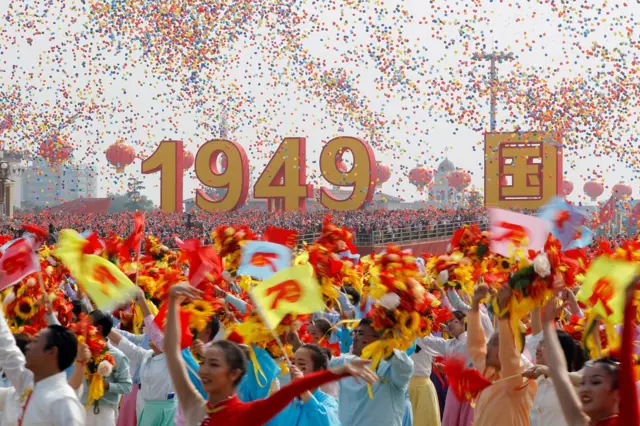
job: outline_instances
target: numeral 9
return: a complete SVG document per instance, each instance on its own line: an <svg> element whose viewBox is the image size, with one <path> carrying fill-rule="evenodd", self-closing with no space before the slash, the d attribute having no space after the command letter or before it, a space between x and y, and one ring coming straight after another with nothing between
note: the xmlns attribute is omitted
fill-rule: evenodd
<svg viewBox="0 0 640 426"><path fill-rule="evenodd" d="M234 142L223 140L213 140L205 143L198 151L195 161L195 170L198 180L207 187L223 188L227 190L223 199L214 201L203 191L199 189L196 192L196 205L205 211L214 212L229 211L244 205L248 196L249 178L248 172L249 168L247 156L242 146ZM220 171L217 166L218 157L223 154L227 157L225 171Z"/></svg>
<svg viewBox="0 0 640 426"><path fill-rule="evenodd" d="M370 146L360 139L351 137L337 137L328 142L324 147L320 157L320 169L323 176L330 184L337 186L353 186L353 192L347 199L342 200L334 198L326 189L322 188L320 201L324 207L334 210L347 211L360 209L367 203L371 202L375 191L376 173L376 165L374 153ZM346 151L351 151L353 158L353 167L348 171L344 173L338 169L338 162Z"/></svg>

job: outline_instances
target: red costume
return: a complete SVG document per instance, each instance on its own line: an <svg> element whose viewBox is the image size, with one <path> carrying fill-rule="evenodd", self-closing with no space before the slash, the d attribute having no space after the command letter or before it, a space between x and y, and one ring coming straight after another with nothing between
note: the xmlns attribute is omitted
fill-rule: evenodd
<svg viewBox="0 0 640 426"><path fill-rule="evenodd" d="M317 388L324 384L346 377L349 374L337 375L327 370L310 374L287 385L267 398L247 403L241 402L236 395L213 406L207 405L208 417L202 422L201 426L231 425L236 426L245 426L262 425L274 417L294 399L303 393Z"/></svg>

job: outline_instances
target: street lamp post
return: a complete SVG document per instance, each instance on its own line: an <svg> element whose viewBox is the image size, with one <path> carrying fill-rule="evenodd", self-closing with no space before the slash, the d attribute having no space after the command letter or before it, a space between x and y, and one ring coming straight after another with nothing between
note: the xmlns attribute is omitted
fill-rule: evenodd
<svg viewBox="0 0 640 426"><path fill-rule="evenodd" d="M1 208L0 213L4 219L6 215L6 184L9 179L10 167L9 162L5 161L0 161L0 192Z"/></svg>
<svg viewBox="0 0 640 426"><path fill-rule="evenodd" d="M496 62L501 63L507 60L515 60L514 56L512 52L504 53L499 53L497 52L489 53L482 52L473 54L472 60L477 61L485 60L490 62L490 80L491 84L490 113L490 132L495 132L496 126L496 100L494 86L495 82L497 82L497 75Z"/></svg>

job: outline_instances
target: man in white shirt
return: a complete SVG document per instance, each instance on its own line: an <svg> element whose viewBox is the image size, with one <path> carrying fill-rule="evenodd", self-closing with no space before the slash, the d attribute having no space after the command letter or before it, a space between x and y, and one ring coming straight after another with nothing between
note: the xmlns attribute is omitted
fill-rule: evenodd
<svg viewBox="0 0 640 426"><path fill-rule="evenodd" d="M16 403L20 413L12 413L19 419L17 423L26 426L85 426L85 411L78 399L75 392L67 382L65 370L70 367L77 355L77 340L74 334L62 326L53 325L41 330L33 342L27 346L26 358L18 347L0 309L0 367L14 388L3 389L4 392L14 392L9 397L17 399ZM3 425L7 424L9 412L5 411L2 421Z"/></svg>

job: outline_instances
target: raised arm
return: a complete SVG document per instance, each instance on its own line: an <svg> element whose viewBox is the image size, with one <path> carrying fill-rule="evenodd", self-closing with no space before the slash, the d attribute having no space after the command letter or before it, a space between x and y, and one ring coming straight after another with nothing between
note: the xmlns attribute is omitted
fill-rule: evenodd
<svg viewBox="0 0 640 426"><path fill-rule="evenodd" d="M68 384L76 391L82 386L85 376L85 370L87 361L90 359L91 355L89 348L87 344L82 344L78 346L78 351L73 371L68 380Z"/></svg>
<svg viewBox="0 0 640 426"><path fill-rule="evenodd" d="M498 320L499 344L499 355L502 377L509 377L524 373L524 368L521 363L521 355L517 348L514 333L507 316ZM508 305L513 294L510 286L506 284L499 289L497 297L500 310L504 310ZM522 385L524 378L521 376L509 378L510 385L508 388L510 392L517 392L518 386Z"/></svg>
<svg viewBox="0 0 640 426"><path fill-rule="evenodd" d="M240 424L263 424L265 423L283 409L295 398L306 391L317 388L327 383L341 379L350 375L362 379L371 384L375 383L377 376L366 367L370 362L362 360L355 360L351 363L310 374L285 386L267 398L255 401L249 405L248 409L243 414L237 423Z"/></svg>
<svg viewBox="0 0 640 426"><path fill-rule="evenodd" d="M388 360L391 366L389 370L390 374L390 382L400 389L408 385L414 370L414 364L412 359L404 352L394 348L392 356Z"/></svg>
<svg viewBox="0 0 640 426"><path fill-rule="evenodd" d="M634 353L635 326L636 312L637 308L633 302L633 291L638 288L637 285L633 285L628 289L624 318L624 326L622 338L620 374L620 412L619 425L640 425L640 415L638 411L638 397L634 371L635 363L633 355Z"/></svg>
<svg viewBox="0 0 640 426"><path fill-rule="evenodd" d="M567 364L555 329L553 323L555 319L562 307L558 304L558 300L554 297L548 301L543 311L543 330L545 342L544 351L551 378L566 422L571 425L587 425L589 420L587 416L583 413L580 400L570 381Z"/></svg>
<svg viewBox="0 0 640 426"><path fill-rule="evenodd" d="M177 397L183 412L190 412L197 409L204 404L204 401L191 382L188 377L181 354L180 345L180 319L178 313L178 298L189 297L194 298L199 297L200 291L186 284L178 284L171 287L169 293L167 317L164 340L164 351L166 358L169 372L176 391Z"/></svg>
<svg viewBox="0 0 640 426"><path fill-rule="evenodd" d="M480 303L489 293L489 288L485 285L480 285L476 287L472 301L471 309L467 312L467 349L469 353L470 359L476 369L482 372L485 369L487 352L486 347L486 336L483 328L481 324L480 313Z"/></svg>
<svg viewBox="0 0 640 426"><path fill-rule="evenodd" d="M6 322L2 308L0 310L0 367L15 389L18 395L22 395L27 388L33 385L33 374L25 368L26 361L24 356L17 346L14 338L9 327Z"/></svg>
<svg viewBox="0 0 640 426"><path fill-rule="evenodd" d="M148 350L136 345L127 339L122 336L118 331L112 330L109 335L109 338L115 346L125 354L130 361L134 362L138 365L148 356L153 356L153 350Z"/></svg>

